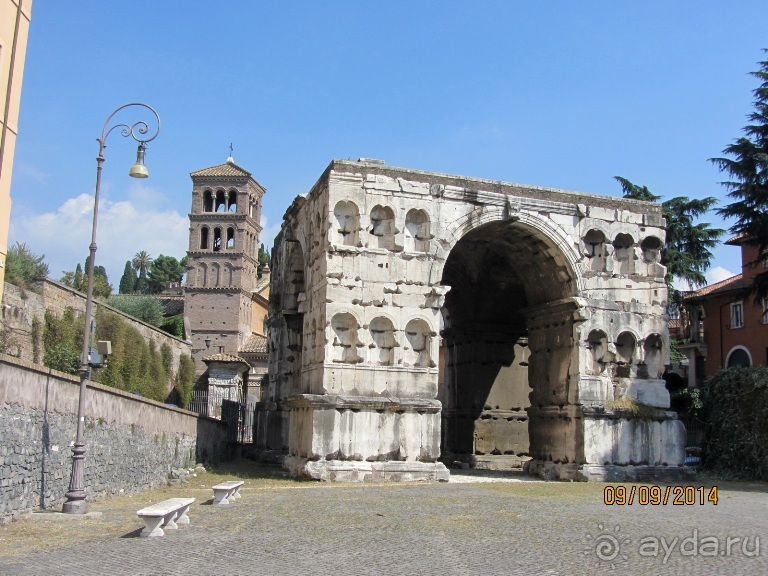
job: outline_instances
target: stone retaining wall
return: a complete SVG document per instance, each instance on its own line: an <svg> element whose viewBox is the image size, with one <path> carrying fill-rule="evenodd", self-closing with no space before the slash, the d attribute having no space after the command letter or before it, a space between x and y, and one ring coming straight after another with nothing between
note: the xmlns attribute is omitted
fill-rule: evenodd
<svg viewBox="0 0 768 576"><path fill-rule="evenodd" d="M87 445L85 475L86 494L89 500L145 490L163 484L171 469L191 465L198 461L213 462L226 458L226 425L222 422L90 382L86 394L84 437ZM7 521L21 512L37 508L58 509L64 501L71 475L71 447L76 435L76 419L80 381L75 377L0 354L0 522Z"/></svg>

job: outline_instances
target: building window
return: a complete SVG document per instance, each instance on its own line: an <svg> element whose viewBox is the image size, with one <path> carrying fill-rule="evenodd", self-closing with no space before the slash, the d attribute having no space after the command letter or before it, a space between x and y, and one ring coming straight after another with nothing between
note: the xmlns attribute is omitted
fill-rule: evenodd
<svg viewBox="0 0 768 576"><path fill-rule="evenodd" d="M743 302L737 302L731 304L731 321L730 326L733 330L733 328L741 328L744 326L743 311Z"/></svg>
<svg viewBox="0 0 768 576"><path fill-rule="evenodd" d="M768 324L768 298L763 298L763 304L762 323L764 324Z"/></svg>

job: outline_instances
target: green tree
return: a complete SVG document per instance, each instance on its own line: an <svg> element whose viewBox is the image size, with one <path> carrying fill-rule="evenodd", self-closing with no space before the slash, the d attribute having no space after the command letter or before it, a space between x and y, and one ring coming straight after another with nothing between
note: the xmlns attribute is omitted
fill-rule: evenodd
<svg viewBox="0 0 768 576"><path fill-rule="evenodd" d="M265 249L265 245L262 243L259 248L258 255L258 260L260 267L266 264L268 265L270 261L270 255L269 251Z"/></svg>
<svg viewBox="0 0 768 576"><path fill-rule="evenodd" d="M83 272L79 263L74 271L64 271L60 281L61 283L78 291L83 293L87 293L87 274ZM105 299L110 296L113 288L109 283L106 274L106 269L102 266L95 266L94 270L93 293L94 297ZM88 257L86 260L86 272L88 264Z"/></svg>
<svg viewBox="0 0 768 576"><path fill-rule="evenodd" d="M134 292L142 293L143 294L147 293L149 288L147 280L147 274L153 259L146 251L143 250L137 253L136 253L132 261L133 268L138 272L138 276Z"/></svg>
<svg viewBox="0 0 768 576"><path fill-rule="evenodd" d="M119 294L132 294L136 285L137 277L136 273L130 261L126 261L124 272L121 278L119 286Z"/></svg>
<svg viewBox="0 0 768 576"><path fill-rule="evenodd" d="M48 309L44 312L43 331L43 341L44 351L43 362L45 366L64 372L74 374L78 373L83 335L84 319L82 315L75 316L74 310L68 306L60 318Z"/></svg>
<svg viewBox="0 0 768 576"><path fill-rule="evenodd" d="M176 283L181 282L185 269L177 259L171 256L161 255L154 259L151 263L148 273L147 284L148 282L149 293L160 293L167 288L169 283L175 282Z"/></svg>
<svg viewBox="0 0 768 576"><path fill-rule="evenodd" d="M192 396L192 392L195 381L195 364L193 359L189 356L182 354L179 359L179 366L175 381L175 388L179 395L180 402L179 407L186 408Z"/></svg>
<svg viewBox="0 0 768 576"><path fill-rule="evenodd" d="M107 299L107 304L131 316L154 326L160 326L163 320L163 308L161 303L155 298L148 295L132 294L130 295L123 295L113 296Z"/></svg>
<svg viewBox="0 0 768 576"><path fill-rule="evenodd" d="M712 208L717 202L716 198L691 199L687 197L674 197L662 203L662 211L667 224L666 241L661 253L661 263L667 268L666 281L670 291L670 299L674 301L679 300L679 293L671 286L675 278L685 281L692 287L706 285L705 271L710 267L713 256L711 250L716 246L719 239L725 232L721 229L711 228L709 223L698 223L694 221ZM621 185L625 198L657 202L661 197L652 194L646 186L638 186L623 177L614 177Z"/></svg>
<svg viewBox="0 0 768 576"><path fill-rule="evenodd" d="M5 281L18 287L24 289L32 289L35 284L44 280L48 275L49 270L47 265L44 261L44 255L38 255L32 252L30 248L24 243L15 242L17 243L8 249L6 257L4 277Z"/></svg>
<svg viewBox="0 0 768 576"><path fill-rule="evenodd" d="M720 170L730 176L730 180L721 183L728 191L728 197L734 201L716 211L722 216L735 219L735 223L729 228L732 233L744 236L758 244L761 253L768 248L768 60L759 62L759 70L750 73L761 82L754 91L754 111L748 115L749 124L743 128L744 135L725 148L722 152L729 158L714 158L710 159Z"/></svg>

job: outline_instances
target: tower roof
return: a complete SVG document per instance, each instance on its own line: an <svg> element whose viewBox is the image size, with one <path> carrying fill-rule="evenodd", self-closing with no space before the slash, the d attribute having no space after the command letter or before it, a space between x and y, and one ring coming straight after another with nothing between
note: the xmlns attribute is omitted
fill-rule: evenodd
<svg viewBox="0 0 768 576"><path fill-rule="evenodd" d="M189 176L194 177L244 177L246 178L251 177L251 173L238 166L233 162L228 161L223 164L191 172Z"/></svg>

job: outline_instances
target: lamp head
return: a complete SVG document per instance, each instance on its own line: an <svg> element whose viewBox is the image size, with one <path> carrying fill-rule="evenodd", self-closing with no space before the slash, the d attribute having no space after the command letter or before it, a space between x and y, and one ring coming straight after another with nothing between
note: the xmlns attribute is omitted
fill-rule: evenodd
<svg viewBox="0 0 768 576"><path fill-rule="evenodd" d="M130 168L129 175L135 178L148 178L148 170L144 164L144 158L145 154L146 146L143 142L140 142L138 147L136 163Z"/></svg>

